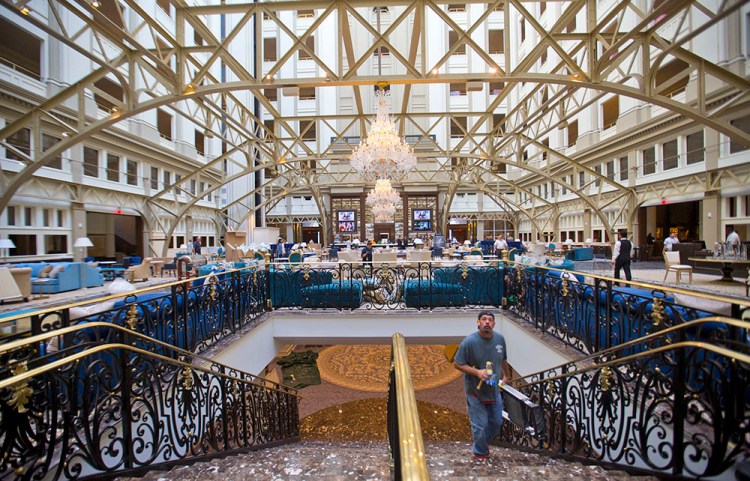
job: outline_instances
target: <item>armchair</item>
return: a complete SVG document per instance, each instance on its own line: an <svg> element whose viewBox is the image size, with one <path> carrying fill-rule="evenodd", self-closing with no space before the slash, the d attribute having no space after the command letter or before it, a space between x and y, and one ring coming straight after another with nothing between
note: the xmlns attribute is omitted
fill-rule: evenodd
<svg viewBox="0 0 750 481"><path fill-rule="evenodd" d="M130 282L133 282L138 279L145 281L150 277L151 273L151 258L147 256L140 264L136 265L132 265L126 269L125 274L125 279Z"/></svg>
<svg viewBox="0 0 750 481"><path fill-rule="evenodd" d="M395 266L397 262L397 252L385 252L378 250L373 250L373 263L377 264L382 263L388 263Z"/></svg>
<svg viewBox="0 0 750 481"><path fill-rule="evenodd" d="M295 265L301 264L303 260L302 252L298 250L294 250L294 251L290 253L288 257L289 261L290 264Z"/></svg>

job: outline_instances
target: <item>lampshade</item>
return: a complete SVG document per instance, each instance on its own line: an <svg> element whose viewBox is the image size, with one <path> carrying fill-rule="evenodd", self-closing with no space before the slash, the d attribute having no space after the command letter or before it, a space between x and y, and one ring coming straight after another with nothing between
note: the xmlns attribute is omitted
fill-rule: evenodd
<svg viewBox="0 0 750 481"><path fill-rule="evenodd" d="M80 237L75 240L75 241L73 246L82 248L83 247L93 247L94 245L91 240L87 237Z"/></svg>
<svg viewBox="0 0 750 481"><path fill-rule="evenodd" d="M6 239L0 239L0 248L2 248L11 249L16 247L13 241L10 239L4 238Z"/></svg>

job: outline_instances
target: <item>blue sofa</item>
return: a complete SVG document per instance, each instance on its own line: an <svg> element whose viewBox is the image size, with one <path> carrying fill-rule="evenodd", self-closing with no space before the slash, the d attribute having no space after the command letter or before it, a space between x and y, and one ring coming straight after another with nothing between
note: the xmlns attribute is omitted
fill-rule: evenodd
<svg viewBox="0 0 750 481"><path fill-rule="evenodd" d="M333 281L333 274L331 271L309 270L307 279L305 279L305 271L299 268L287 269L277 269L272 266L270 276L270 299L274 308L283 307L299 307L303 305L303 297L302 292L304 288L320 285L329 284Z"/></svg>
<svg viewBox="0 0 750 481"><path fill-rule="evenodd" d="M55 262L51 263L41 262L36 263L22 263L13 265L16 267L28 267L32 269L31 275L32 281L32 293L36 294L47 293L56 293L70 291L82 288L83 276L82 269L86 268L86 287L94 287L103 285L104 280L98 268L95 268L82 262ZM38 280L40 271L49 264L53 267L63 265L65 269L59 272L55 278L51 278L42 286L33 282Z"/></svg>
<svg viewBox="0 0 750 481"><path fill-rule="evenodd" d="M442 282L426 279L421 280L415 279L409 279L404 281L404 302L406 307L415 308L425 308L459 306L465 306L468 292L467 288L459 284L451 282Z"/></svg>
<svg viewBox="0 0 750 481"><path fill-rule="evenodd" d="M301 289L302 307L313 308L343 308L356 309L362 304L363 298L363 282L360 280L337 280L328 283L312 285Z"/></svg>
<svg viewBox="0 0 750 481"><path fill-rule="evenodd" d="M580 261L593 260L593 247L577 247L569 250L566 256L569 260L576 261Z"/></svg>
<svg viewBox="0 0 750 481"><path fill-rule="evenodd" d="M435 269L433 276L436 283L456 284L461 286L466 289L466 303L470 305L490 305L499 306L502 304L504 280L504 269L495 267L469 267L464 278L462 268L445 268Z"/></svg>

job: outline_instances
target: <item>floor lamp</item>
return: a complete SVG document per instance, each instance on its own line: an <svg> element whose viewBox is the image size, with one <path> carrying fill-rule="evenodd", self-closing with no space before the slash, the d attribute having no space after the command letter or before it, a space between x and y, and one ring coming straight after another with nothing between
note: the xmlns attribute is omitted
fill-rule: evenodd
<svg viewBox="0 0 750 481"><path fill-rule="evenodd" d="M9 249L13 249L16 247L14 243L11 239L3 238L4 239L0 239L0 250L4 250L5 256L3 256L3 261L7 263L7 258L9 254Z"/></svg>
<svg viewBox="0 0 750 481"><path fill-rule="evenodd" d="M93 247L94 245L91 240L87 237L80 237L75 240L74 244L74 248L80 248L81 258L82 262L85 257L84 254L84 248ZM81 266L82 272L82 288L87 288L86 283L86 268L87 266L84 261Z"/></svg>

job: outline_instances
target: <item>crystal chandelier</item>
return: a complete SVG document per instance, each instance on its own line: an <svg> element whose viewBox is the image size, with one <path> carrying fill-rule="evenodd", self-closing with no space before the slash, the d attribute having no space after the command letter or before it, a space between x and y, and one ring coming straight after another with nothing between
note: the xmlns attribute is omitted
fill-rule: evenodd
<svg viewBox="0 0 750 481"><path fill-rule="evenodd" d="M377 221L391 220L396 211L396 205L401 200L398 192L394 190L389 179L377 179L374 190L367 194L365 202L370 208Z"/></svg>
<svg viewBox="0 0 750 481"><path fill-rule="evenodd" d="M386 92L381 88L376 94L376 117L367 136L354 151L351 158L351 165L358 174L366 179L383 179L398 178L413 169L416 165L417 161L410 146L406 145L398 135L396 127L389 117L389 110L390 92Z"/></svg>

